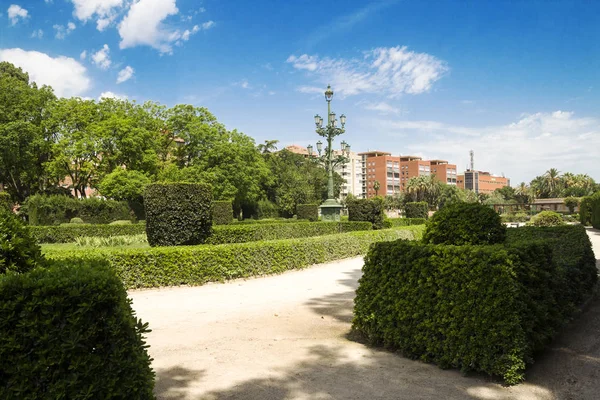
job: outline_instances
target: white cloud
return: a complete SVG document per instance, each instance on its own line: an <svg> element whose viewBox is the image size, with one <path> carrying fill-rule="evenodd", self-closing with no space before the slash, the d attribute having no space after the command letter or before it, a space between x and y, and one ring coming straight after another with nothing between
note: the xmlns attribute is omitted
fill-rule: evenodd
<svg viewBox="0 0 600 400"><path fill-rule="evenodd" d="M398 108L393 106L388 103L384 102L371 103L367 102L362 102L358 104L361 105L367 110L373 111L377 111L381 114L399 114L401 110Z"/></svg>
<svg viewBox="0 0 600 400"><path fill-rule="evenodd" d="M43 37L44 33L42 29L37 29L39 30L34 30L31 35L32 38L36 38L41 39Z"/></svg>
<svg viewBox="0 0 600 400"><path fill-rule="evenodd" d="M86 22L94 17L97 18L97 30L102 31L112 24L117 16L119 11L126 3L122 0L71 0L74 5L74 14L77 19Z"/></svg>
<svg viewBox="0 0 600 400"><path fill-rule="evenodd" d="M364 53L362 58L342 59L322 58L305 54L298 56L292 55L286 60L296 69L306 71L310 77L314 77L321 85L330 83L335 91L343 97L365 93L374 93L386 95L392 99L405 93L410 94L418 94L430 91L433 83L440 79L448 70L446 63L429 54L408 51L406 46L387 48L378 48ZM306 93L308 87L304 86L298 89ZM311 92L315 88L309 86Z"/></svg>
<svg viewBox="0 0 600 400"><path fill-rule="evenodd" d="M207 30L212 28L217 24L213 21L211 20L206 22L205 21L202 25L202 29L204 30Z"/></svg>
<svg viewBox="0 0 600 400"><path fill-rule="evenodd" d="M103 48L90 56L92 60L95 65L104 70L109 69L111 62L109 54L110 50L108 45L104 44Z"/></svg>
<svg viewBox="0 0 600 400"><path fill-rule="evenodd" d="M426 151L426 157L446 159L457 164L460 171L466 166L468 159L468 150L473 149L475 153L475 168L481 170L490 171L497 174L504 173L511 179L511 184L515 185L522 181L528 182L534 177L541 174L550 168L556 168L563 172L587 173L600 181L600 165L597 161L596 149L600 148L600 119L587 117L575 117L574 112L556 111L551 113L524 114L515 122L498 126L488 126L480 128L450 125L432 121L385 121L379 126L389 134L407 133L411 136L421 138L418 142L402 146L402 153L411 152Z"/></svg>
<svg viewBox="0 0 600 400"><path fill-rule="evenodd" d="M33 51L26 51L19 48L11 49L0 49L0 61L7 61L12 63L29 73L30 79L40 85L47 85L52 86L57 96L62 97L78 96L86 92L90 86L91 82L86 73L86 68L73 58L61 56L54 58L44 53Z"/></svg>
<svg viewBox="0 0 600 400"><path fill-rule="evenodd" d="M116 84L119 84L124 82L128 80L133 77L134 73L134 69L130 66L126 66L125 68L120 71L119 71Z"/></svg>
<svg viewBox="0 0 600 400"><path fill-rule="evenodd" d="M98 98L98 100L103 100L101 99L108 98L121 100L125 100L128 98L127 96L122 94L118 94L108 91L104 92L102 92Z"/></svg>
<svg viewBox="0 0 600 400"><path fill-rule="evenodd" d="M43 1L47 4L52 4L53 2L53 0L45 0Z"/></svg>
<svg viewBox="0 0 600 400"><path fill-rule="evenodd" d="M53 27L56 31L55 36L58 39L63 39L73 31L77 28L73 22L69 22L66 27L62 25L55 24Z"/></svg>
<svg viewBox="0 0 600 400"><path fill-rule="evenodd" d="M171 30L165 26L163 21L169 16L176 15L179 11L175 4L175 0L139 0L131 6L128 13L119 25L118 30L121 38L120 47L122 49L134 47L138 45L147 45L157 49L162 53L172 53L172 48L171 43L181 39L181 33Z"/></svg>
<svg viewBox="0 0 600 400"><path fill-rule="evenodd" d="M85 50L80 53L80 58L81 60L85 60L87 56L87 51Z"/></svg>
<svg viewBox="0 0 600 400"><path fill-rule="evenodd" d="M10 19L11 25L15 25L21 20L23 20L29 17L28 12L26 9L24 9L18 5L14 4L13 4L8 7L7 13L8 11L8 18Z"/></svg>

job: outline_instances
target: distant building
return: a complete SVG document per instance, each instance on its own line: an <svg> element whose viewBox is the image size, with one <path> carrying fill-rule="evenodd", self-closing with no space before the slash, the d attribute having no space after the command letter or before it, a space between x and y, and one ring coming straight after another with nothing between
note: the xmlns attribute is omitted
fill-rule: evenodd
<svg viewBox="0 0 600 400"><path fill-rule="evenodd" d="M445 183L451 185L457 185L457 170L456 165L447 163L449 161L441 160L430 160L431 174L435 175L435 176L440 182Z"/></svg>
<svg viewBox="0 0 600 400"><path fill-rule="evenodd" d="M362 160L362 192L360 197L365 198L370 198L379 195L392 195L400 192L401 188L400 167L400 157L392 156L391 153L380 151L370 151L368 152L358 153ZM376 181L379 182L380 187L377 192L374 186Z"/></svg>
<svg viewBox="0 0 600 400"><path fill-rule="evenodd" d="M491 194L497 189L508 186L510 186L510 180L507 178L493 175L488 172L467 169L463 175L457 175L457 186L464 189L473 191L478 194L480 193Z"/></svg>

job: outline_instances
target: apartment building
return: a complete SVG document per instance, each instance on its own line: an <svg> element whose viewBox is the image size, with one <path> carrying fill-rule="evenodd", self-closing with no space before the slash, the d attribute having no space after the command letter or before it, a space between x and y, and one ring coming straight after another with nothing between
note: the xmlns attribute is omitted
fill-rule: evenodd
<svg viewBox="0 0 600 400"><path fill-rule="evenodd" d="M371 151L358 154L362 157L362 194L361 198L369 198L378 195L392 195L401 191L400 157L392 156L391 153L379 151ZM376 192L375 188L375 181L379 182L380 187Z"/></svg>
<svg viewBox="0 0 600 400"><path fill-rule="evenodd" d="M489 194L494 192L495 190L506 186L510 186L510 180L505 177L495 176L487 172L467 169L462 175L457 175L457 186L464 189L471 190L478 194L481 193Z"/></svg>
<svg viewBox="0 0 600 400"><path fill-rule="evenodd" d="M408 181L410 178L425 175L431 175L431 167L430 162L426 160L422 160L422 158L417 156L409 156L400 156L401 180L401 190L404 190Z"/></svg>
<svg viewBox="0 0 600 400"><path fill-rule="evenodd" d="M430 160L431 174L435 175L435 176L440 182L445 183L451 185L457 185L457 170L456 165L450 164L445 160Z"/></svg>

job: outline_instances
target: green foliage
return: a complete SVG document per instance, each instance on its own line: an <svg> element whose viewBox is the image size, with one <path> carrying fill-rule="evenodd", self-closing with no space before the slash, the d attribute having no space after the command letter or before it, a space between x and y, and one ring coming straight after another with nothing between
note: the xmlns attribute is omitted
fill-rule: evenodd
<svg viewBox="0 0 600 400"><path fill-rule="evenodd" d="M11 212L13 208L13 202L11 197L9 193L2 191L0 191L0 210L5 210Z"/></svg>
<svg viewBox="0 0 600 400"><path fill-rule="evenodd" d="M576 306L590 296L597 279L593 254L585 230L580 225L554 228L519 228L509 230L507 245L479 246L468 245L460 246L434 245L400 241L375 244L368 253L356 296L353 328L361 333L372 343L400 351L406 356L436 363L443 368L454 367L465 371L474 370L501 377L510 385L523 380L525 365L532 362L534 353L542 349L572 317Z"/></svg>
<svg viewBox="0 0 600 400"><path fill-rule="evenodd" d="M565 206L568 208L570 213L573 214L575 209L579 204L580 200L579 198L570 196L565 198L564 201Z"/></svg>
<svg viewBox="0 0 600 400"><path fill-rule="evenodd" d="M76 238L75 243L78 247L112 247L127 246L143 244L147 244L147 239L146 234L140 234L138 235L108 236L109 237L92 237L88 236L80 237Z"/></svg>
<svg viewBox="0 0 600 400"><path fill-rule="evenodd" d="M580 203L579 220L581 224L587 226L591 225L592 207L593 200L592 196L586 196L581 199Z"/></svg>
<svg viewBox="0 0 600 400"><path fill-rule="evenodd" d="M405 204L405 214L406 218L421 218L428 219L428 203L423 201L419 202L409 202Z"/></svg>
<svg viewBox="0 0 600 400"><path fill-rule="evenodd" d="M98 187L100 194L110 199L121 201L140 201L147 185L151 183L151 181L143 172L132 170L128 170L118 167L103 178Z"/></svg>
<svg viewBox="0 0 600 400"><path fill-rule="evenodd" d="M16 272L20 273L29 271L38 265L43 265L45 260L41 253L41 249L27 227L11 212L4 210L0 210L0 275L10 272Z"/></svg>
<svg viewBox="0 0 600 400"><path fill-rule="evenodd" d="M385 202L383 198L378 197L367 199L362 199L351 197L346 198L346 203L348 210L348 217L349 221L364 221L371 222L373 229L384 229L385 211Z"/></svg>
<svg viewBox="0 0 600 400"><path fill-rule="evenodd" d="M233 222L233 210L231 201L213 201L213 224L218 225L225 225L229 224Z"/></svg>
<svg viewBox="0 0 600 400"><path fill-rule="evenodd" d="M590 218L592 226L597 229L600 229L600 192L599 192L592 196L591 209L591 218Z"/></svg>
<svg viewBox="0 0 600 400"><path fill-rule="evenodd" d="M166 246L189 245L204 243L211 233L212 227L212 189L210 185L202 183L193 184L183 183L159 183L149 185L146 189L145 196L146 232L148 237L148 241L151 246Z"/></svg>
<svg viewBox="0 0 600 400"><path fill-rule="evenodd" d="M319 204L298 204L296 207L296 211L297 219L302 220L317 221L319 217L318 216Z"/></svg>
<svg viewBox="0 0 600 400"><path fill-rule="evenodd" d="M524 212L517 212L515 213L507 213L501 214L501 221L504 222L526 222L529 220L529 216Z"/></svg>
<svg viewBox="0 0 600 400"><path fill-rule="evenodd" d="M428 222L424 236L425 243L438 244L460 245L469 244L490 244L501 243L505 240L506 232L506 227L502 224L500 216L493 210L486 206L476 203L454 203L436 212Z"/></svg>
<svg viewBox="0 0 600 400"><path fill-rule="evenodd" d="M135 317L126 293L121 283L111 270L98 261L90 265L70 264L35 270L26 274L0 276L0 360L0 399L89 399L94 398L153 399L154 374L150 366L151 360L147 353L144 335L149 331L148 326Z"/></svg>
<svg viewBox="0 0 600 400"><path fill-rule="evenodd" d="M399 227L403 226L422 225L426 224L426 219L422 218L388 218L385 220L389 225L389 227Z"/></svg>
<svg viewBox="0 0 600 400"><path fill-rule="evenodd" d="M206 242L208 244L243 243L247 242L308 237L329 235L347 232L371 230L373 226L367 222L298 222L296 223L252 224L235 224L228 226L217 226L213 228L213 232Z"/></svg>
<svg viewBox="0 0 600 400"><path fill-rule="evenodd" d="M111 222L110 221L109 225L131 225L133 222L130 220L119 220Z"/></svg>
<svg viewBox="0 0 600 400"><path fill-rule="evenodd" d="M371 244L377 241L418 238L423 229L419 225L396 229L374 231L354 232L316 237L221 245L217 246L192 246L119 249L102 249L63 251L47 251L47 257L57 262L68 264L79 263L83 261L98 262L106 260L117 274L127 288L137 288L182 285L200 285L209 282L284 272L288 270L303 268L312 265L365 254Z"/></svg>
<svg viewBox="0 0 600 400"><path fill-rule="evenodd" d="M117 220L132 219L131 212L126 202L120 202L112 200L104 200L97 198L76 199L71 197L56 195L49 196L43 195L35 195L28 198L23 208L24 213L29 217L29 223L32 225L56 225L70 222L72 218L78 217L88 223L97 224L105 224Z"/></svg>
<svg viewBox="0 0 600 400"><path fill-rule="evenodd" d="M564 272L568 287L562 294L573 308L580 304L590 296L598 280L595 257L589 237L583 225L565 225L552 227L522 227L515 229L508 229L506 243L510 245L524 241L543 240L551 245L554 260Z"/></svg>
<svg viewBox="0 0 600 400"><path fill-rule="evenodd" d="M86 236L103 237L133 235L145 234L146 226L143 224L114 224L102 225L80 224L68 224L61 226L30 226L29 230L38 243L72 243L76 242L77 238Z"/></svg>
<svg viewBox="0 0 600 400"><path fill-rule="evenodd" d="M529 224L538 227L545 227L563 225L564 223L562 216L558 213L551 211L543 211L536 215L533 216Z"/></svg>
<svg viewBox="0 0 600 400"><path fill-rule="evenodd" d="M406 200L410 202L426 202L429 208L434 209L440 201L440 197L445 185L441 182L433 175L420 175L409 179L406 183L405 191L406 193ZM417 218L422 216L413 216Z"/></svg>
<svg viewBox="0 0 600 400"><path fill-rule="evenodd" d="M257 208L256 217L261 220L264 219L269 219L278 218L280 213L279 212L279 208L277 204L269 200L262 199L258 201Z"/></svg>
<svg viewBox="0 0 600 400"><path fill-rule="evenodd" d="M264 219L255 219L235 220L232 224L263 224L286 223L295 223L302 222L307 223L311 221L305 220L299 220L296 218L266 218Z"/></svg>
<svg viewBox="0 0 600 400"><path fill-rule="evenodd" d="M84 222L81 218L75 217L73 219L72 217L69 223L72 224L83 224Z"/></svg>

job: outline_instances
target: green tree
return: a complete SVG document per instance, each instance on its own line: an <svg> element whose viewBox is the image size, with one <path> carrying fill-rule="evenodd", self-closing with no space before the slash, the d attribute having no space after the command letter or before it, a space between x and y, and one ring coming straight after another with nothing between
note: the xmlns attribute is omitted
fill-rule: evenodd
<svg viewBox="0 0 600 400"><path fill-rule="evenodd" d="M380 182L376 180L373 184L373 188L375 191L375 196L378 196L378 192L380 189Z"/></svg>
<svg viewBox="0 0 600 400"><path fill-rule="evenodd" d="M140 201L147 185L151 183L151 179L149 178L142 172L133 170L127 170L119 167L103 178L98 187L100 194L108 198L120 201Z"/></svg>
<svg viewBox="0 0 600 400"><path fill-rule="evenodd" d="M259 151L263 154L271 154L271 153L276 151L277 150L277 146L276 146L279 142L279 140L265 140L265 144L259 144L257 147Z"/></svg>
<svg viewBox="0 0 600 400"><path fill-rule="evenodd" d="M442 189L442 183L435 178L435 175L420 175L422 176L413 177L409 179L406 185L407 201L415 202L426 201L431 209L435 209L437 207Z"/></svg>
<svg viewBox="0 0 600 400"><path fill-rule="evenodd" d="M50 159L50 150L53 139L44 129L43 125L48 114L47 110L50 104L56 100L51 88L46 86L39 89L35 83L30 83L28 74L21 69L7 62L0 62L0 181L15 200L22 202L30 195L44 190L48 185L48 181L43 164Z"/></svg>

